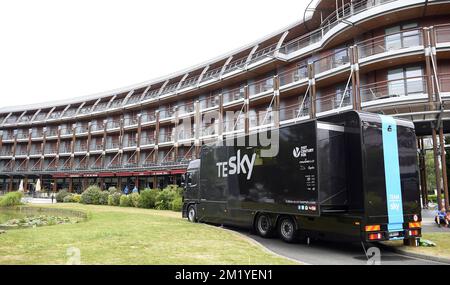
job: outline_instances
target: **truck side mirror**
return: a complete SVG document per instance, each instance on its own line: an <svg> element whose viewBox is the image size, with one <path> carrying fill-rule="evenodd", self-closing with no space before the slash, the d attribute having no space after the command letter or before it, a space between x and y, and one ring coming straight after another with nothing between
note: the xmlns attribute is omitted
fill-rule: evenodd
<svg viewBox="0 0 450 285"><path fill-rule="evenodd" d="M186 186L185 180L186 182L186 178L185 174L182 174L181 177L181 186L184 187Z"/></svg>

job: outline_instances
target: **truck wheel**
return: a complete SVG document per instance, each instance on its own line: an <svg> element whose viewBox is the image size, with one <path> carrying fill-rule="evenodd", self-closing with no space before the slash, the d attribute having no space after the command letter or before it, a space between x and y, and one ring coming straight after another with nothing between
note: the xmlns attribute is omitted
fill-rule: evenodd
<svg viewBox="0 0 450 285"><path fill-rule="evenodd" d="M264 214L259 214L256 219L255 228L258 235L265 238L271 237L273 234L273 228L270 217L268 215Z"/></svg>
<svg viewBox="0 0 450 285"><path fill-rule="evenodd" d="M188 208L188 220L193 223L196 223L197 221L197 216L196 209L194 205L190 205Z"/></svg>
<svg viewBox="0 0 450 285"><path fill-rule="evenodd" d="M295 224L292 218L288 217L283 217L279 220L278 227L278 233L281 239L284 241L289 243L294 242L297 240L297 233Z"/></svg>

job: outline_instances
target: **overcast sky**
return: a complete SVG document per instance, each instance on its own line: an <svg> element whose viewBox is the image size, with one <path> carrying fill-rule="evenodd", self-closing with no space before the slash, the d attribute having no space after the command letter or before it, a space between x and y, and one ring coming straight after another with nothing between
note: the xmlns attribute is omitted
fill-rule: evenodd
<svg viewBox="0 0 450 285"><path fill-rule="evenodd" d="M149 1L82 0L72 1L50 0L14 0L16 1L0 1L0 107L36 103L82 96L110 90L142 82L180 70L213 58L247 44L301 19L307 1L291 0L228 0L224 1L210 0L177 0Z"/></svg>

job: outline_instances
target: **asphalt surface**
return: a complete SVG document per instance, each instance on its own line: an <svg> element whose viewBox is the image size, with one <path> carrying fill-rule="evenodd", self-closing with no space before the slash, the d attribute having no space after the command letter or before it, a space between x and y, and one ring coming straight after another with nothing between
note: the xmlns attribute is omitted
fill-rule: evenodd
<svg viewBox="0 0 450 285"><path fill-rule="evenodd" d="M276 238L266 239L244 230L232 228L230 229L245 235L250 238L258 242L271 251L283 256L305 263L313 265L366 265L376 263L379 259L379 264L384 265L437 265L444 264L438 262L406 256L398 253L395 253L375 243L370 246L375 250L379 249L380 255L377 257L368 259L365 252L369 250L360 244L339 243L320 241L311 241L309 245L305 243L298 243L292 244L286 243ZM450 229L444 228L439 228L434 224L433 219L436 211L424 211L423 216L423 232L448 232L450 237ZM372 256L372 254L367 255Z"/></svg>

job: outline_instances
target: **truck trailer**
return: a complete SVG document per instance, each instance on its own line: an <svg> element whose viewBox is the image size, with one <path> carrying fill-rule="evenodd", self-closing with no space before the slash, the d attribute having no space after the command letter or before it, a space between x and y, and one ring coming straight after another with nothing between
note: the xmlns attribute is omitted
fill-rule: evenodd
<svg viewBox="0 0 450 285"><path fill-rule="evenodd" d="M350 111L306 121L284 125L276 129L269 129L245 136L226 139L203 145L199 159L190 162L185 176L183 202L183 217L190 221L249 228L262 237L271 237L277 235L287 243L307 238L338 241L365 242L400 240L410 243L416 243L421 235L421 211L418 175L416 139L413 122L373 113ZM276 138L277 150L272 156L263 155L271 146L260 144L257 137L262 134L267 138Z"/></svg>

